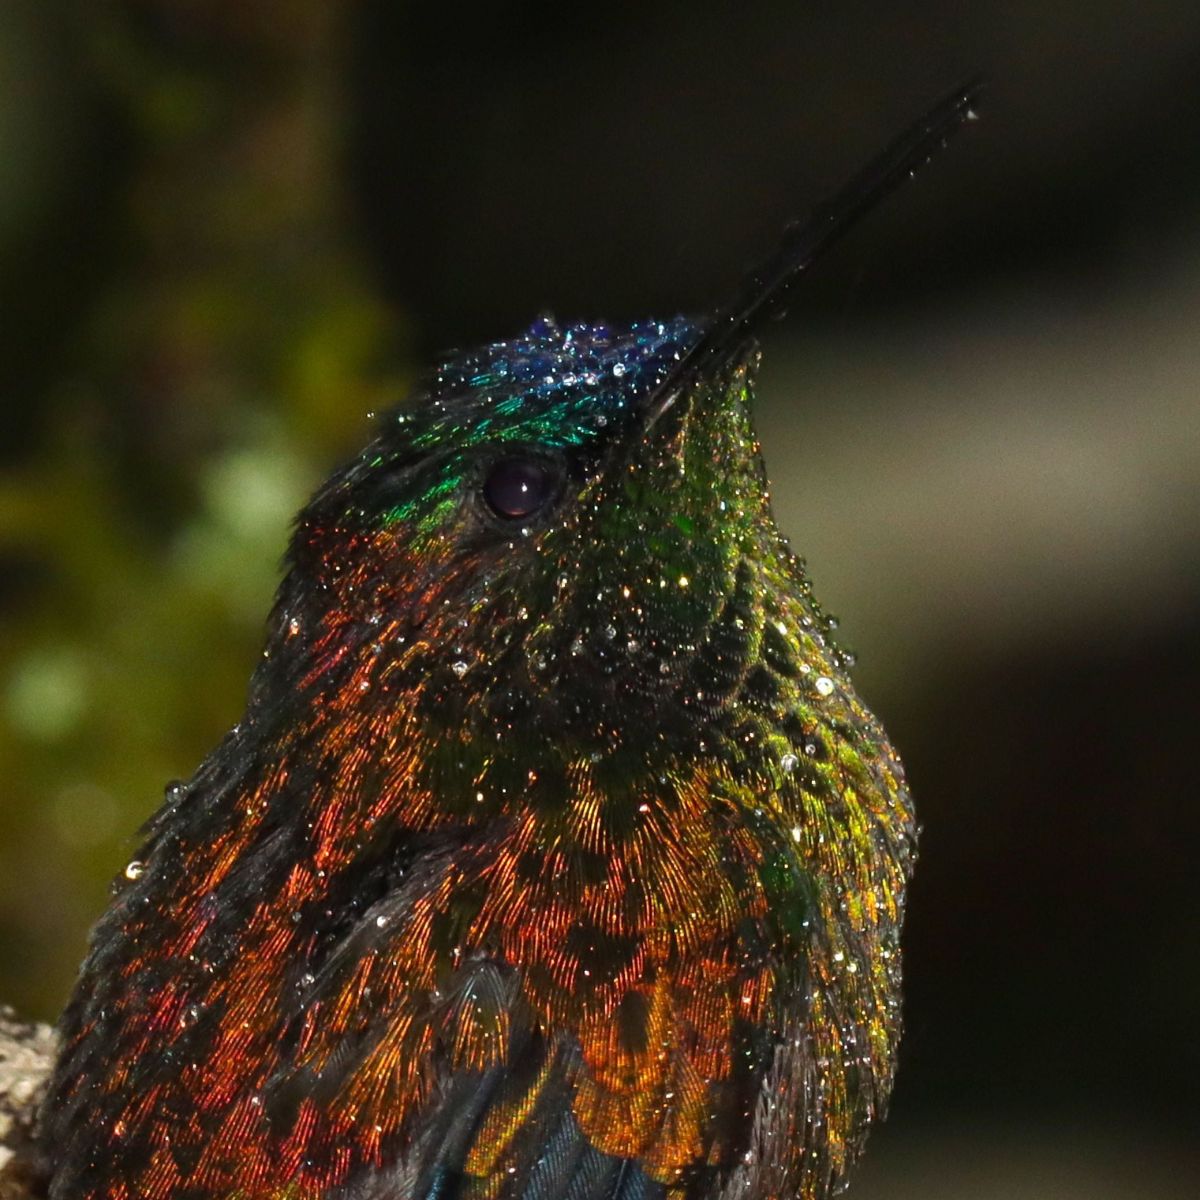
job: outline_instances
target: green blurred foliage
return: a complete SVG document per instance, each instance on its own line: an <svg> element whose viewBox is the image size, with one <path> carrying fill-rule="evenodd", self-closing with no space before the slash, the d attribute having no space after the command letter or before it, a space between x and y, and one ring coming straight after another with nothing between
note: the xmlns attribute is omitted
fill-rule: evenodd
<svg viewBox="0 0 1200 1200"><path fill-rule="evenodd" d="M52 1016L63 1000L82 950L81 932L103 905L107 882L137 848L132 831L154 809L166 780L188 774L229 723L258 649L290 517L316 480L363 434L363 416L403 394L395 320L373 295L361 264L347 246L337 163L339 5L318 0L247 4L158 0L98 5L9 0L0 14L0 306L11 315L0 329L6 436L0 467L0 996L31 1015Z"/></svg>

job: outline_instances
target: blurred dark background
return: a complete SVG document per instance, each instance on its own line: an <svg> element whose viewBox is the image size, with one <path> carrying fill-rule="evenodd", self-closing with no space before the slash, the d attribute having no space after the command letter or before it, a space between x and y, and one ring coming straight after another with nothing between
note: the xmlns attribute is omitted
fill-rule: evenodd
<svg viewBox="0 0 1200 1200"><path fill-rule="evenodd" d="M893 1110L854 1186L863 1197L1194 1197L1200 1178L1197 730L1200 654L1200 6L1185 0L883 4L662 2L629 8L518 3L472 7L336 0L6 0L0 13L0 998L45 1018L60 1007L110 879L135 849L134 828L239 714L292 512L322 474L366 435L365 413L401 399L430 357L451 346L512 334L540 311L615 319L710 307L774 241L781 226L832 190L944 89L980 70L993 80L983 120L825 260L766 339L760 422L780 519L859 656L858 681L906 756L925 828L908 929L908 1032Z"/></svg>

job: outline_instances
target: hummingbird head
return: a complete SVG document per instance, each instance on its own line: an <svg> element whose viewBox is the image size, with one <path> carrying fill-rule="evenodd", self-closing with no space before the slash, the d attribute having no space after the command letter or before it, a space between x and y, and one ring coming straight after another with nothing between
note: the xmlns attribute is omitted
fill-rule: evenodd
<svg viewBox="0 0 1200 1200"><path fill-rule="evenodd" d="M301 517L293 546L291 595L311 597L306 603L282 605L274 635L285 657L292 641L330 653L322 638L335 628L362 707L376 706L389 691L404 690L424 719L461 730L465 719L599 750L676 739L725 700L743 667L732 643L720 647L721 664L707 636L732 602L746 609L753 603L750 563L759 585L766 569L803 590L803 581L773 523L748 404L757 351L747 343L691 372L686 364L704 329L689 320L643 321L622 329L583 324L561 327L544 317L519 337L452 358L439 369L420 404L389 414L372 445L323 489ZM745 611L742 656L749 650L751 613ZM310 684L329 685L319 671Z"/></svg>
<svg viewBox="0 0 1200 1200"><path fill-rule="evenodd" d="M249 723L295 731L302 715L324 726L305 735L329 745L371 743L376 761L419 740L426 750L403 774L440 798L487 795L478 782L516 767L536 774L543 755L567 772L583 760L615 759L622 774L661 776L668 759L707 754L757 778L777 776L779 760L795 760L795 743L817 744L797 708L851 688L800 565L775 527L749 409L758 329L779 311L790 285L869 208L911 175L972 112L974 89L966 87L936 107L804 224L795 226L733 301L705 320L642 321L623 328L538 320L524 335L452 358L440 367L419 402L387 417L371 446L325 485L300 516L263 663L251 688Z"/></svg>

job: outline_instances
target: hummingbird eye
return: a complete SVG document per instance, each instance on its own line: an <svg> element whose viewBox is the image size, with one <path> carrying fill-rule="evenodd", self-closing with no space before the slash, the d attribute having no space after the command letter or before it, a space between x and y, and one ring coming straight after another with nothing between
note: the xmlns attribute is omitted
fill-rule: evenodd
<svg viewBox="0 0 1200 1200"><path fill-rule="evenodd" d="M529 457L507 457L494 462L484 481L482 491L486 503L495 514L505 519L518 519L532 515L552 497L556 489L556 475L548 464Z"/></svg>

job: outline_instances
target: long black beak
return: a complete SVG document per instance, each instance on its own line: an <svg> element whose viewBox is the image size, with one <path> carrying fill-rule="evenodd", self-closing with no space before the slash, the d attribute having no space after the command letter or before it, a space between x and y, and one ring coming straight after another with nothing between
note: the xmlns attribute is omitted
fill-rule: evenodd
<svg viewBox="0 0 1200 1200"><path fill-rule="evenodd" d="M861 171L831 199L816 207L807 222L790 225L775 253L747 278L734 302L716 312L697 340L655 390L647 406L648 424L654 423L697 376L708 374L741 351L768 319L782 314L790 287L826 250L837 242L852 226L928 162L966 122L974 119L984 81L977 78L958 87L937 103Z"/></svg>

